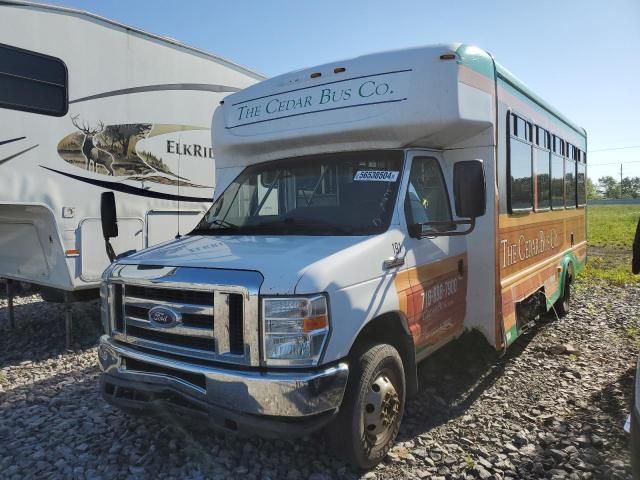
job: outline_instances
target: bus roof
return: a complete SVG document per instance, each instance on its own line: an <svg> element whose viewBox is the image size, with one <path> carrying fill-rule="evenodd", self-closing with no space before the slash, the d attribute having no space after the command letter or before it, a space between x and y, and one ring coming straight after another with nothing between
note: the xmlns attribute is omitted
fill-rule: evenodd
<svg viewBox="0 0 640 480"><path fill-rule="evenodd" d="M460 63L492 79L497 75L497 78L503 81L519 92L548 113L565 124L579 134L586 137L586 130L570 120L556 109L536 94L523 82L519 79L506 68L494 59L490 53L483 49L465 44L460 44L456 51Z"/></svg>
<svg viewBox="0 0 640 480"><path fill-rule="evenodd" d="M554 123L562 137L586 150L586 132L540 98L509 72L497 63L489 53L477 47L456 43L425 46L375 53L314 66L283 74L250 86L225 98L214 114L212 131L217 150L216 168L222 170L275 159L341 151L410 148L447 149L484 132L493 124L497 129L494 102L503 98L510 104L512 96L532 111L539 112L543 126L550 129Z"/></svg>
<svg viewBox="0 0 640 480"><path fill-rule="evenodd" d="M153 34L83 10L76 9L33 2L22 0L0 0L0 6L5 5L22 7L35 8L60 13L71 14L102 22L137 34L148 38L152 40L168 43L197 55L203 56L232 68L258 80L264 80L266 77L247 68L222 57L203 50L192 47L172 38Z"/></svg>

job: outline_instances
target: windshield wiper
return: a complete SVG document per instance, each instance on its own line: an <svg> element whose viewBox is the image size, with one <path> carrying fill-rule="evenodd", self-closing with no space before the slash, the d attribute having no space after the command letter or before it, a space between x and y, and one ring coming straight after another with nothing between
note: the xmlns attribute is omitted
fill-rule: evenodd
<svg viewBox="0 0 640 480"><path fill-rule="evenodd" d="M241 227L237 225L227 221L223 219L215 219L210 222L211 224L221 226L221 227L237 229Z"/></svg>
<svg viewBox="0 0 640 480"><path fill-rule="evenodd" d="M196 235L200 234L209 235L214 235L223 231L230 230L235 232L239 230L241 227L225 220L216 219L208 223L209 227L197 227L188 234L191 235ZM218 228L211 228L211 225L216 225Z"/></svg>

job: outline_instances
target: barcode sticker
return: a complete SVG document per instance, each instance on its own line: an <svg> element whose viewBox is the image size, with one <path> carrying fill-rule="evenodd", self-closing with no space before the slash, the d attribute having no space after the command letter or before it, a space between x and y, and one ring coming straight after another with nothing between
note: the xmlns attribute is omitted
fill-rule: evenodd
<svg viewBox="0 0 640 480"><path fill-rule="evenodd" d="M389 171L367 170L362 171L357 171L354 177L353 181L373 181L394 182L397 180L399 173L398 171Z"/></svg>

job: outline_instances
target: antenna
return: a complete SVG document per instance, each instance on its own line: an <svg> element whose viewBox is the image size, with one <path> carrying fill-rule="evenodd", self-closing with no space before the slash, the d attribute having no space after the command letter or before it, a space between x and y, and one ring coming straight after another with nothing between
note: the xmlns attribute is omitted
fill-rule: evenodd
<svg viewBox="0 0 640 480"><path fill-rule="evenodd" d="M181 172L181 162L180 145L182 144L181 139L181 134L178 137L178 173L177 178L178 176L177 182L178 181L177 187L178 195L178 206L177 229L177 233L175 238L177 239L181 237L180 232L181 202L180 192Z"/></svg>

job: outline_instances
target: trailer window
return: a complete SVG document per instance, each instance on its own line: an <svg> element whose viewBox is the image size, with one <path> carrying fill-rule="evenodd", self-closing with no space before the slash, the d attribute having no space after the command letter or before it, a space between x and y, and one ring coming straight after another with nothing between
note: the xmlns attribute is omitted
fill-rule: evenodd
<svg viewBox="0 0 640 480"><path fill-rule="evenodd" d="M0 108L4 108L55 116L64 116L68 111L67 70L65 64L59 59L38 53L0 44Z"/></svg>
<svg viewBox="0 0 640 480"><path fill-rule="evenodd" d="M551 158L551 205L553 210L564 209L564 159L560 156L552 153Z"/></svg>
<svg viewBox="0 0 640 480"><path fill-rule="evenodd" d="M444 178L438 161L430 157L417 157L413 159L405 203L407 222L411 224L420 224L430 222L446 222L452 220L451 208Z"/></svg>
<svg viewBox="0 0 640 480"><path fill-rule="evenodd" d="M551 199L550 168L550 155L548 151L538 148L534 148L534 160L536 184L536 211L545 210L549 209L551 204Z"/></svg>

